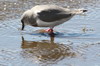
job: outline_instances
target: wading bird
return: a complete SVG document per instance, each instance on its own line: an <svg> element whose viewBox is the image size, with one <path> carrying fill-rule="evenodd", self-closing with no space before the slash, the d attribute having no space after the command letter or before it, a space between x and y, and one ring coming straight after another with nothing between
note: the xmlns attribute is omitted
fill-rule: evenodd
<svg viewBox="0 0 100 66"><path fill-rule="evenodd" d="M53 29L54 27L63 23L71 19L74 15L81 14L87 11L88 10L80 9L70 9L62 7L55 5L38 5L36 6L35 6L32 8L24 12L21 18L22 26L22 31L24 29L25 25L30 25L36 27L50 27L50 29L44 30L49 33L53 33Z"/></svg>

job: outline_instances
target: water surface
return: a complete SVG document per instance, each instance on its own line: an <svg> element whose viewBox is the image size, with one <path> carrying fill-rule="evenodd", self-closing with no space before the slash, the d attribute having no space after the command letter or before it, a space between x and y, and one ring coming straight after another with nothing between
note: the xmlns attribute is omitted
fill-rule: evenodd
<svg viewBox="0 0 100 66"><path fill-rule="evenodd" d="M100 66L100 24L100 5L100 0L58 0L12 0L0 0L0 5L2 5L0 8L0 66ZM54 29L57 34L58 35L52 36L51 36L46 33L37 33L34 31L42 29L47 29L45 28L37 28L29 26L27 26L25 27L25 31L21 31L21 26L20 17L25 10L29 9L34 6L39 4L57 4L55 5L71 8L84 8L88 10L88 11L85 16L78 15L74 16L71 20L65 23L54 28Z"/></svg>

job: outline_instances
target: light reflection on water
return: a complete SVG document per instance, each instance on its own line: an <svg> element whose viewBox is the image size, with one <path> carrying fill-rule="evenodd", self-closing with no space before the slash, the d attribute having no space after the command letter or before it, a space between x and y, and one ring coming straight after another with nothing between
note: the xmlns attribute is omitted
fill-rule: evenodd
<svg viewBox="0 0 100 66"><path fill-rule="evenodd" d="M61 44L57 43L54 42L54 37L50 37L50 40L46 40L36 41L28 41L23 38L25 37L22 37L22 42L21 47L23 51L21 53L22 57L24 58L33 60L33 62L36 61L34 62L38 61L40 63L45 64L49 64L47 63L51 64L55 63L54 64L61 60L63 60L65 58L73 58L77 56L76 54L78 53L74 52L73 48L70 44L68 45Z"/></svg>

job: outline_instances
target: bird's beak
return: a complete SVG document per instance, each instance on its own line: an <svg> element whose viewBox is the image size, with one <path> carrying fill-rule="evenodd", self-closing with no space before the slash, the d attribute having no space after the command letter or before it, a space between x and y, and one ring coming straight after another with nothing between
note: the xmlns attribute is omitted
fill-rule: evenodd
<svg viewBox="0 0 100 66"><path fill-rule="evenodd" d="M22 29L20 30L24 30L24 28L25 26L23 21L21 19L22 25Z"/></svg>

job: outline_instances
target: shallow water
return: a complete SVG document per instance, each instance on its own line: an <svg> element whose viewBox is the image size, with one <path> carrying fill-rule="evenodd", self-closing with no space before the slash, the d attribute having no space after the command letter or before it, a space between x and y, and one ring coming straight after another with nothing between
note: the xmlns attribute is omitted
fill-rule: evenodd
<svg viewBox="0 0 100 66"><path fill-rule="evenodd" d="M2 5L0 8L0 66L100 66L100 25L100 4L100 0L58 0L12 0L0 0L0 5ZM88 11L86 14L86 16L77 15L67 22L54 28L56 34L55 36L51 36L46 33L37 33L36 30L43 29L47 29L45 28L34 28L36 27L26 26L24 31L19 30L21 29L20 17L24 11L28 9L37 4L54 4L65 7L74 8L84 8L88 10Z"/></svg>

